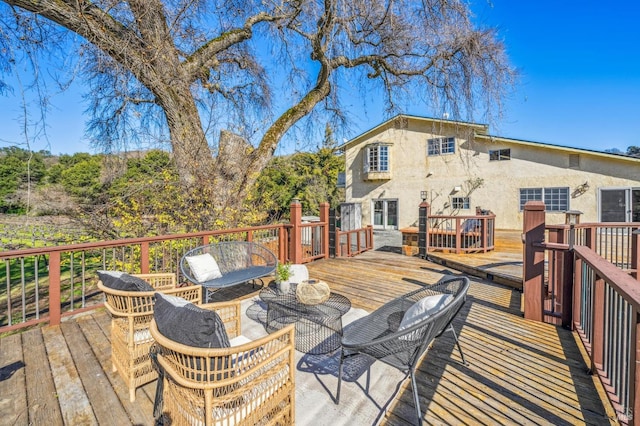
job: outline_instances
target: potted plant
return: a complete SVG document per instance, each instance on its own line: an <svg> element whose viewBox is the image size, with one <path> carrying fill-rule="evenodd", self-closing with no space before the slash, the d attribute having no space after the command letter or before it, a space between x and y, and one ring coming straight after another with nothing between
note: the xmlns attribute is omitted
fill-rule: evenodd
<svg viewBox="0 0 640 426"><path fill-rule="evenodd" d="M284 292L288 292L290 289L290 285L289 280L292 274L291 267L291 263L282 263L278 262L275 273L275 280L279 291Z"/></svg>

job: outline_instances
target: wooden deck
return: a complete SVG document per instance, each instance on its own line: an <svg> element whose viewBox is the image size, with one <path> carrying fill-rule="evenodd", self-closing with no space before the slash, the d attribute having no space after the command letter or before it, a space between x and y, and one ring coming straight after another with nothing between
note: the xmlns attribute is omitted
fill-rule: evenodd
<svg viewBox="0 0 640 426"><path fill-rule="evenodd" d="M438 339L420 366L418 377L424 424L614 424L613 412L601 398L604 394L593 376L589 376L576 340L571 332L551 325L524 320L520 310L521 295L519 291L488 281L473 278L468 300L454 323L469 365L462 365L449 332ZM108 313L102 309L64 322L61 326L33 330L0 339L0 424L38 425L115 424L151 425L155 382L138 389L135 403L129 403L128 392L119 376L111 371ZM393 253L373 251L353 258L322 260L309 265L311 275L331 283L332 289L349 297L354 307L372 310L391 298L438 279L445 273L456 272L418 258ZM413 423L414 412L410 388L403 388L382 424L408 425ZM234 288L238 293L227 297L248 297L256 293L250 286Z"/></svg>

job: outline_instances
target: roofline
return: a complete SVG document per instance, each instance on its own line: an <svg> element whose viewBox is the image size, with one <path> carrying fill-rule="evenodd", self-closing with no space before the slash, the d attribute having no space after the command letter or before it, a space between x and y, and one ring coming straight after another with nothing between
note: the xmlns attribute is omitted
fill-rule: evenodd
<svg viewBox="0 0 640 426"><path fill-rule="evenodd" d="M390 118L378 125L352 138L338 147L338 149L344 149L351 144L371 133L379 132L382 129L392 123L399 118L406 118L412 120L429 122L433 122L451 125L463 125L467 127L474 128L478 131L485 133L488 131L488 125L476 123L453 120L434 118L403 114L399 114Z"/></svg>
<svg viewBox="0 0 640 426"><path fill-rule="evenodd" d="M507 143L525 145L566 151L570 151L578 153L587 153L592 155L596 155L616 158L617 159L633 161L640 161L640 157L634 157L621 153L611 153L602 151L583 148L579 148L547 143L524 140L485 134L475 134L476 139L485 139L490 140L493 142L499 142L501 141Z"/></svg>
<svg viewBox="0 0 640 426"><path fill-rule="evenodd" d="M636 162L640 162L640 157L634 157L621 153L611 153L602 151L583 148L578 148L561 145L517 139L488 134L488 125L484 124L444 119L426 117L404 114L399 114L390 118L378 125L364 132L342 144L337 148L344 150L348 146L362 139L371 133L375 133L380 131L391 124L399 118L406 118L412 120L441 123L444 124L463 125L476 130L475 139L484 139L494 141L502 141L508 143L524 145L575 152L608 157Z"/></svg>

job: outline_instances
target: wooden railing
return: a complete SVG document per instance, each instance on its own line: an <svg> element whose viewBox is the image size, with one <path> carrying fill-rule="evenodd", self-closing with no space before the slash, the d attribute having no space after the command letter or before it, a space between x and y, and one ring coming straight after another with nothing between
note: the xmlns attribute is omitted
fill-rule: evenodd
<svg viewBox="0 0 640 426"><path fill-rule="evenodd" d="M329 205L323 202L320 207L320 221L311 223L301 223L301 204L295 200L291 205L291 223L193 233L86 243L44 248L0 252L0 333L6 332L43 323L58 325L63 317L101 306L103 300L102 293L97 290L96 270L109 269L132 273L168 272L177 273L178 282L183 282L178 266L181 258L189 250L197 246L220 241L256 241L266 246L276 254L280 262L303 263L329 257ZM348 242L349 251L340 255L354 255L373 247L373 237L371 229L366 229L364 237L355 230L347 236L347 241L356 240L356 249ZM340 236L334 240L337 244L342 240Z"/></svg>
<svg viewBox="0 0 640 426"><path fill-rule="evenodd" d="M427 239L429 251L438 250L447 250L454 251L458 254L464 252L486 252L494 249L495 241L495 215L491 214L487 215L472 215L462 216L440 215L427 215Z"/></svg>
<svg viewBox="0 0 640 426"><path fill-rule="evenodd" d="M575 275L573 291L573 324L582 341L591 361L591 371L598 374L621 423L630 424L638 424L633 417L633 413L640 413L640 368L637 369L640 332L640 283L586 246L575 246L573 251L575 256Z"/></svg>
<svg viewBox="0 0 640 426"><path fill-rule="evenodd" d="M526 318L561 325L577 331L591 361L590 370L599 376L621 424L640 424L632 415L640 410L640 369L636 369L636 363L640 361L638 351L640 292L640 283L636 280L639 257L640 223L599 223L545 226L545 208L542 202L530 202L525 206L524 217L523 238L525 247L523 268L524 312Z"/></svg>
<svg viewBox="0 0 640 426"><path fill-rule="evenodd" d="M373 227L369 225L367 227L354 230L344 231L337 229L336 232L336 257L351 257L366 251L373 249Z"/></svg>
<svg viewBox="0 0 640 426"><path fill-rule="evenodd" d="M257 241L271 249L281 261L288 261L288 234L286 225L275 225L236 229L86 243L44 248L0 252L0 280L3 284L0 293L0 333L45 322L58 325L62 317L94 308L102 303L102 294L96 289L97 279L95 271L99 269L110 269L133 273L166 272L178 273L178 281L182 281L178 265L183 254L191 248L212 242L234 240Z"/></svg>

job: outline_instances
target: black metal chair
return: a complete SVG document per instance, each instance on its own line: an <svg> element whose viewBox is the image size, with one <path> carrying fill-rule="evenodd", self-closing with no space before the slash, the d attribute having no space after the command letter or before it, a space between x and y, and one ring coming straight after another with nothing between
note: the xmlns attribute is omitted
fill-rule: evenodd
<svg viewBox="0 0 640 426"><path fill-rule="evenodd" d="M410 375L418 423L422 418L415 375L415 370L418 363L426 353L433 340L444 332L450 330L453 334L464 365L465 361L454 327L450 324L465 302L467 292L470 284L468 278L463 276L445 276L435 284L427 286L411 292L389 302L370 314L351 323L344 331L340 361L336 403L339 403L344 359L355 354L363 353L382 361ZM412 325L399 330L404 315L415 303L429 296L436 296L448 293L452 296L444 306Z"/></svg>
<svg viewBox="0 0 640 426"><path fill-rule="evenodd" d="M228 287L248 282L254 282L274 273L278 260L275 254L266 247L256 242L236 241L226 241L197 247L187 252L180 261L180 268L182 276L187 280L193 283L202 285L204 289L204 299L205 303L209 302L210 291ZM210 254L219 270L220 274L216 277L202 281L198 280L188 261L190 257L205 254Z"/></svg>

